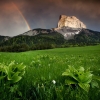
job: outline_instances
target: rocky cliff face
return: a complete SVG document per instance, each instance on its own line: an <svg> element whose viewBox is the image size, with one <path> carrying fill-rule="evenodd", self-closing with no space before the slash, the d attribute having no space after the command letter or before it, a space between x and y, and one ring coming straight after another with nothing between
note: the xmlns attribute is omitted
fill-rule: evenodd
<svg viewBox="0 0 100 100"><path fill-rule="evenodd" d="M82 22L74 16L72 16L60 15L60 18L58 24L58 28L60 28L64 26L74 28L86 28L86 25L82 23L84 22Z"/></svg>
<svg viewBox="0 0 100 100"><path fill-rule="evenodd" d="M38 29L34 29L26 32L22 34L19 35L21 35L34 36L40 34L48 34L54 32L52 29L44 29L36 28Z"/></svg>
<svg viewBox="0 0 100 100"><path fill-rule="evenodd" d="M31 30L20 35L36 36L34 35L43 34L47 34L55 32L57 32L63 35L65 39L70 40L68 39L73 39L75 34L79 34L82 29L87 27L86 26L86 25L77 18L74 16L72 16L60 15L60 19L59 19L57 28L51 29L41 29L39 28Z"/></svg>
<svg viewBox="0 0 100 100"><path fill-rule="evenodd" d="M62 27L60 28L55 28L55 32L56 31L61 34L63 35L66 40L73 39L75 34L80 34L78 33L82 30L80 28L76 28L66 27Z"/></svg>
<svg viewBox="0 0 100 100"><path fill-rule="evenodd" d="M77 18L74 16L72 16L60 15L60 18L58 23L58 27L54 29L56 31L60 33L64 36L65 39L70 40L68 39L73 39L75 34L79 34L79 32L83 29L81 28L86 28L86 25L82 23L84 22L82 22Z"/></svg>

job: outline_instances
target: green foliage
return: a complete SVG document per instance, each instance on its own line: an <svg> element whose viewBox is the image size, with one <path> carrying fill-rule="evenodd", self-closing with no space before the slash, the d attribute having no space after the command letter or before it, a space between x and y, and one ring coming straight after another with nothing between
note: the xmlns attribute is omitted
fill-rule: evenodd
<svg viewBox="0 0 100 100"><path fill-rule="evenodd" d="M74 36L74 41L76 42L73 42L79 45L79 46L90 45L95 45L99 43L100 43L100 32L96 32L91 30L86 29L82 29L82 31L80 32L81 33Z"/></svg>
<svg viewBox="0 0 100 100"><path fill-rule="evenodd" d="M63 46L61 45L64 44L65 40L63 36L61 34L57 33L42 34L41 33L35 36L24 36L22 35L11 38L8 40L0 44L0 51L5 52L21 52L31 50L38 50L49 49L54 48L59 46L59 47Z"/></svg>
<svg viewBox="0 0 100 100"><path fill-rule="evenodd" d="M9 46L5 46L0 48L0 51L5 52L21 52L28 51L29 50L29 46L26 44L24 43L20 44L22 43L18 44L17 44Z"/></svg>
<svg viewBox="0 0 100 100"><path fill-rule="evenodd" d="M0 80L6 81L4 82L6 83L9 84L7 83L11 84L16 83L22 79L22 77L25 73L25 67L22 63L20 64L15 64L15 61L12 61L11 63L7 65L3 64L0 64L0 71L1 75L0 76Z"/></svg>
<svg viewBox="0 0 100 100"><path fill-rule="evenodd" d="M11 38L7 36L1 36L0 34L0 43L2 43L9 39Z"/></svg>
<svg viewBox="0 0 100 100"><path fill-rule="evenodd" d="M32 50L39 50L48 49L55 48L64 47L62 48L71 47L76 47L81 46L92 45L96 45L100 44L100 32L96 32L91 30L86 29L82 29L79 34L76 34L73 39L65 40L63 35L57 32L52 31L51 33L51 30L40 29L36 29L39 34L35 35L35 36L19 35L11 38L6 36L0 36L0 51L5 52L20 52ZM49 33L40 33L43 31L47 31Z"/></svg>
<svg viewBox="0 0 100 100"><path fill-rule="evenodd" d="M98 87L98 83L95 81L91 81L93 80L93 76L95 77L97 76L95 76L91 73L91 71L83 69L85 68L83 67L78 67L77 69L71 66L69 66L67 70L66 68L66 70L63 74L62 72L62 76L66 76L65 83L66 85L70 85L74 84L77 85L87 92L88 92L90 87L90 82L92 86L93 87ZM97 78L99 81L100 77Z"/></svg>
<svg viewBox="0 0 100 100"><path fill-rule="evenodd" d="M41 50L24 52L16 53L12 53L0 52L0 63L7 66L11 63L11 61L15 60L15 65L13 66L16 66L23 62L23 65L26 65L25 72L24 76L23 74L21 80L15 83L11 82L11 80L8 80L11 84L8 84L3 83L7 81L7 78L7 77L2 78L0 82L0 98L2 98L2 100L46 100L99 100L100 98L100 84L99 80L100 74L100 55L99 57L100 51L100 45L96 46L78 47L71 48L73 47L67 48L59 48L47 50ZM68 68L68 65L75 67L77 69L78 67L76 66L84 66L84 74L88 71L92 74L92 81L88 84L90 85L88 93L78 86L78 84L66 85L65 84L66 75L62 77L62 73ZM81 78L83 79L80 78L80 81L85 82L83 81L85 77ZM90 68L92 72L91 72L85 69L89 69ZM5 75L2 71L2 75L5 76ZM96 82L95 79L98 79ZM80 69L83 70L83 68Z"/></svg>
<svg viewBox="0 0 100 100"><path fill-rule="evenodd" d="M25 66L21 63L22 64L15 63L15 61L10 62L12 63L5 65L7 64L3 64L5 63L0 64L0 89L1 91L0 90L1 95L0 96L2 95L2 100L9 99L7 100L14 99L14 100L19 98L16 97L22 97L22 93L20 91L18 82L20 81L25 73ZM1 92L2 90L4 93L5 91L6 95ZM8 95L6 94L10 94L11 95Z"/></svg>
<svg viewBox="0 0 100 100"><path fill-rule="evenodd" d="M2 42L0 45L0 51L13 52L19 52L31 50L35 50L50 49L56 47L57 45L62 46L60 45L64 44L65 40L63 36L59 33L55 32L52 33L44 34L41 33L35 36L26 36L24 35L16 36L7 40L7 41Z"/></svg>

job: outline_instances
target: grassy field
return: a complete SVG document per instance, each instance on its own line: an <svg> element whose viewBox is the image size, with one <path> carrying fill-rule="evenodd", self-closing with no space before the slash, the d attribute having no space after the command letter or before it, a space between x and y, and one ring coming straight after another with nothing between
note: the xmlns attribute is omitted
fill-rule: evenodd
<svg viewBox="0 0 100 100"><path fill-rule="evenodd" d="M42 50L32 51L17 53L10 53L0 52L0 63L3 63L7 65L12 61L15 61L15 64L24 63L22 64L26 66L25 73L25 74L21 80L15 84L13 88L11 87L13 86L7 86L11 88L4 87L4 83L2 82L0 82L0 100L100 100L100 88L91 88L90 86L90 89L88 93L83 90L80 88L72 88L69 86L65 86L64 84L64 80L62 76L62 73L69 67L67 66L72 66L76 68L81 66L85 68L86 69L90 68L91 71L93 71L92 73L98 76L99 76L100 72L100 45L96 45L98 46L77 47L67 48L59 48L47 50ZM13 90L13 91L10 90L14 89Z"/></svg>

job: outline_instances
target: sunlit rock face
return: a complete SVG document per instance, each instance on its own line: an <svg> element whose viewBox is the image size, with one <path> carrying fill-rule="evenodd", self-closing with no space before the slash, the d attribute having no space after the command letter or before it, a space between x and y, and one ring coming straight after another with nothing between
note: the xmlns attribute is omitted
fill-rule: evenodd
<svg viewBox="0 0 100 100"><path fill-rule="evenodd" d="M75 34L80 34L78 33L82 30L80 28L76 28L66 27L62 27L60 28L55 28L55 32L56 31L61 34L63 35L66 40L73 39Z"/></svg>
<svg viewBox="0 0 100 100"><path fill-rule="evenodd" d="M86 26L87 25L83 24L83 22L82 22L74 16L71 16L61 15L58 23L58 28L60 28L64 26L74 28L86 28Z"/></svg>
<svg viewBox="0 0 100 100"><path fill-rule="evenodd" d="M73 39L75 34L79 34L82 29L82 28L86 28L86 26L87 25L83 24L84 23L79 20L79 19L74 16L72 16L60 15L60 18L58 22L58 27L54 29L56 31L60 33L64 36L65 39L70 40L68 39Z"/></svg>

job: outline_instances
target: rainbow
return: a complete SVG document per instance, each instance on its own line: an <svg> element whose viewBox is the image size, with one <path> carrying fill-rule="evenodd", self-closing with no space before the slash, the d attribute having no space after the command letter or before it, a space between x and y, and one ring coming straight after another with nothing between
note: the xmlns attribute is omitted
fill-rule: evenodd
<svg viewBox="0 0 100 100"><path fill-rule="evenodd" d="M13 5L19 13L25 22L26 26L27 24L28 30L32 30L31 29L27 21L20 10L19 10L17 6L12 2Z"/></svg>

